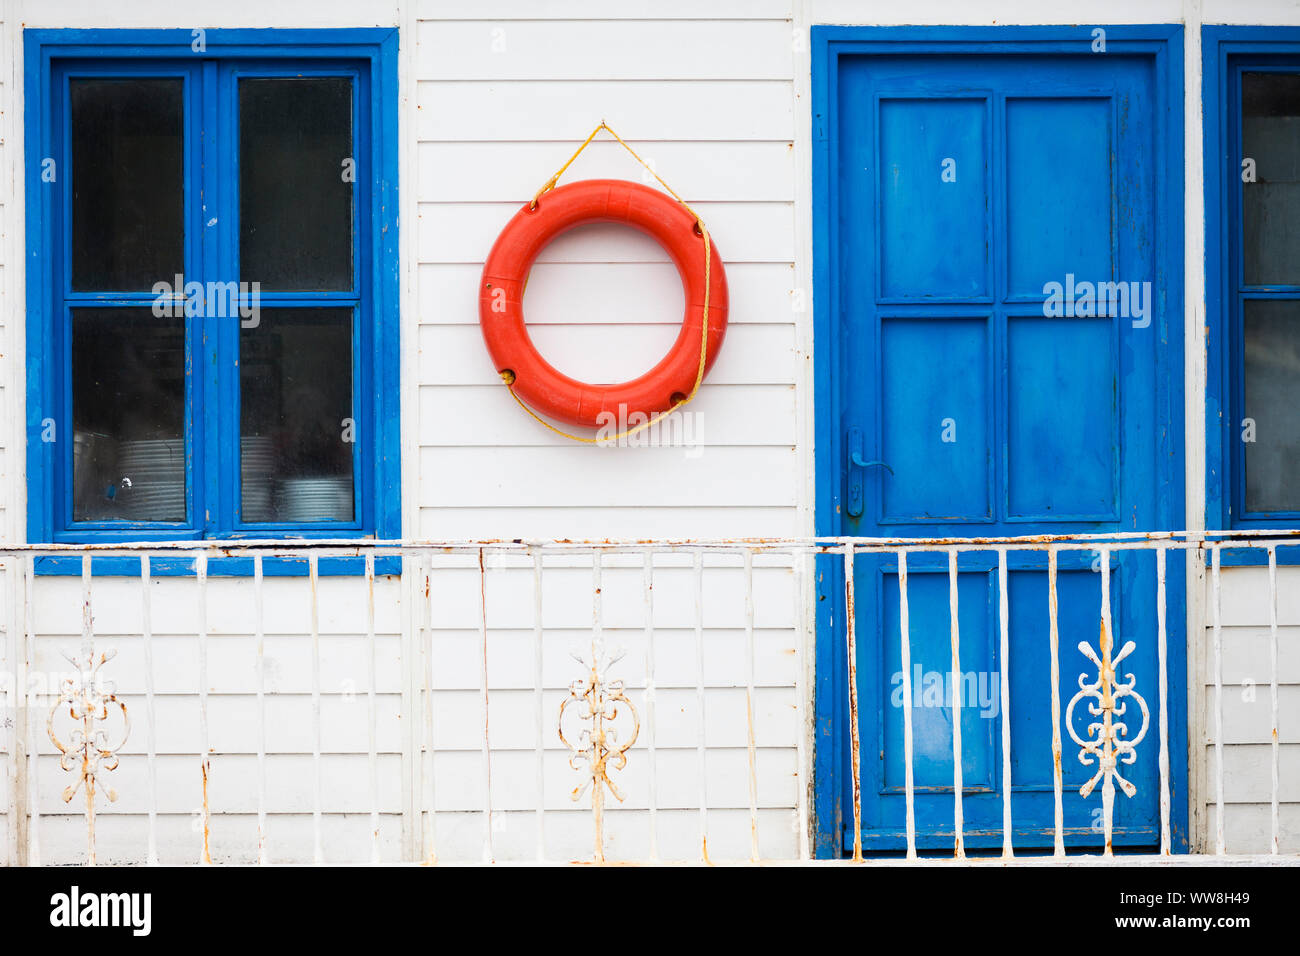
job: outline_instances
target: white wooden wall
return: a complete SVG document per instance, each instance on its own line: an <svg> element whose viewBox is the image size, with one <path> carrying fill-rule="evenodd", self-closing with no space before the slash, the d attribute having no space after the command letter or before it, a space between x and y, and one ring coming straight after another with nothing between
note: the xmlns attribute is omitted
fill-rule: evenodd
<svg viewBox="0 0 1300 956"><path fill-rule="evenodd" d="M708 557L701 594L703 672L700 676L694 569L680 558L659 558L653 577L652 633L647 641L642 560L606 557L602 577L603 637L608 649L626 654L609 673L625 680L644 726L624 772L613 774L627 801L607 797L607 853L613 858L646 859L651 851L650 806L656 808L655 835L659 859L698 860L701 852L701 802L708 808L707 837L711 859L747 859L751 852L744 575L739 560ZM438 810L436 851L440 858L480 859L485 837L483 808L489 784L480 753L483 722L480 575L477 566L435 572L431 593L435 614L433 633L435 792L432 803ZM491 764L492 840L496 858L534 859L538 848L537 738L533 582L531 567L499 561L486 576ZM791 857L797 852L798 708L793 689L798 667L794 614L796 605L791 568L759 558L754 573L754 673L753 724L760 852L767 858ZM570 682L586 673L570 654L590 659L593 594L589 563L560 561L544 571L542 687L544 846L548 858L585 858L591 855L592 831L589 797L574 803L569 793L583 781L555 734L556 714ZM699 757L701 744L706 750L702 781ZM650 753L652 715L654 754Z"/></svg>
<svg viewBox="0 0 1300 956"><path fill-rule="evenodd" d="M1271 773L1272 747L1270 629L1268 574L1266 568L1225 568L1221 570L1221 636L1225 846L1229 853L1268 853L1271 830ZM1281 852L1300 853L1300 567L1277 568L1278 597L1279 823ZM1211 852L1216 832L1216 693L1212 628L1206 630L1207 647L1199 683L1203 690L1203 705L1205 773L1201 801ZM1206 587L1206 606L1213 621L1213 588Z"/></svg>
<svg viewBox="0 0 1300 956"><path fill-rule="evenodd" d="M670 537L799 535L806 489L802 474L810 449L799 442L800 325L809 315L796 295L794 54L789 2L419 3L413 76L417 77L418 534L424 537ZM576 445L540 427L515 407L483 348L477 323L477 281L484 257L505 223L604 118L705 218L727 267L732 310L725 348L689 414L697 417L702 446L608 449ZM739 568L706 572L705 718L698 710L693 596L688 568L655 572L657 850L662 858L697 858L700 855L698 725L708 726L705 800L709 807L709 852L717 858L749 856L742 587ZM679 279L666 254L652 240L616 227L590 227L561 238L545 251L530 279L526 316L541 351L561 369L580 378L621 380L648 369L671 344L682 320ZM497 855L535 855L531 570L498 567L488 579L492 734L500 727L504 749L492 762ZM437 780L481 781L454 799L440 790L437 807L457 811L438 820L438 854L477 857L483 844L477 568L442 577L433 645L439 693ZM798 849L793 821L800 776L795 752L800 729L794 687L798 610L791 569L755 572L761 669L754 703L762 852L789 857ZM545 713L551 720L567 683L582 674L564 652L584 645L592 616L589 571L547 571ZM604 591L607 642L628 652L615 672L636 689L644 684L645 650L640 566L606 573ZM580 856L590 852L590 817L567 798L577 780L556 740L548 741L546 849L553 856ZM645 734L621 781L629 801L608 815L610 853L627 858L648 853L650 801ZM652 182L615 142L588 148L566 179L610 176Z"/></svg>
<svg viewBox="0 0 1300 956"><path fill-rule="evenodd" d="M25 536L21 390L25 364L22 339L21 24L37 27L399 26L402 30L403 508L406 535L432 537L795 535L811 533L811 232L807 28L814 23L990 23L957 0L921 0L901 7L836 0L514 0L269 4L256 0L151 0L107 6L95 0L1 0L0 10L0 342L0 511L10 540ZM704 215L727 265L732 323L720 359L696 402L703 448L597 449L568 444L526 418L499 383L477 331L476 275L499 228L604 118ZM595 226L555 242L533 272L526 309L539 346L561 369L582 377L633 375L647 368L674 338L682 303L674 268L651 240ZM437 840L440 856L478 858L482 849L477 568L442 568L434 576L433 660L437 695ZM489 568L489 658L495 852L499 858L535 856L530 570L501 566ZM213 848L218 857L249 858L255 793L249 582L214 579L209 587ZM806 620L805 593L789 568L761 569L757 719L764 853L788 856L797 845L790 823L800 786L796 648ZM199 780L193 582L165 579L154 586L163 859L195 859ZM322 588L326 805L342 836L327 858L366 859L364 752L364 680L360 581L331 579ZM698 848L693 598L677 567L656 574L656 679L663 730L659 740L660 855L693 856ZM390 858L422 848L420 831L402 832L401 811L423 805L419 767L421 607L411 583L383 582L380 595L383 852ZM716 569L707 580L705 669L711 845L717 855L748 855L743 709L737 707L739 601L735 569ZM310 859L310 784L301 735L306 582L268 581L268 652L281 666L271 741L272 859ZM1259 669L1261 597L1258 572L1224 571L1226 657L1237 685L1224 701L1230 781L1267 780L1267 675ZM1187 37L1188 527L1197 528L1203 476L1203 289L1198 47ZM1086 8L1019 1L999 5L997 23L1078 22L1242 21L1239 3L1094 0ZM591 618L585 570L555 570L546 603L545 715L548 722L577 665L566 657ZM1300 801L1299 604L1283 600L1283 820L1294 850ZM112 673L140 713L138 583L96 579L97 633L121 651ZM143 829L142 727L138 725L117 783L123 799L100 824L104 857L140 858ZM607 571L605 614L632 688L644 678L639 570ZM545 758L548 853L585 855L590 825L566 798L575 778L552 740ZM79 581L41 579L34 611L42 663L77 644ZM610 814L611 852L637 856L646 843L647 761L639 749L626 772L630 811ZM1205 643L1193 647L1193 806L1206 808L1207 711ZM1229 849L1262 850L1258 785L1230 792ZM614 144L595 144L567 176L640 178L639 167ZM46 861L76 859L81 843L75 816L49 816L42 829ZM40 770L41 812L61 813L59 772L48 755ZM1252 3L1254 22L1300 23L1294 3ZM1204 634L1204 579L1193 578L1191 621ZM1240 703L1240 679L1258 671L1256 704ZM1280 579L1295 595L1300 583L1288 570Z"/></svg>
<svg viewBox="0 0 1300 956"><path fill-rule="evenodd" d="M257 843L257 665L252 580L212 578L206 606L211 855L217 860L256 860ZM356 578L331 579L319 589L321 721L325 748L322 766L327 861L363 861L369 859L368 674L364 581ZM271 860L311 860L314 795L309 584L303 579L266 579L264 597L268 843ZM152 596L156 777L160 862L195 862L201 845L203 774L200 761L199 598L195 580L155 579ZM101 800L97 829L101 861L138 859L146 846L151 787L147 767L149 737L139 581L96 578L92 588L97 646L118 649L105 671L132 713L133 729L118 769L103 776L121 795L114 805ZM399 584L390 579L378 581L376 596L377 718L382 846L386 860L401 857L401 637ZM37 640L35 670L43 675L70 670L61 653L76 653L82 633L80 577L40 578L34 624ZM43 740L38 772L42 859L48 863L78 859L86 847L80 794L66 807L58 794L70 782L48 740Z"/></svg>
<svg viewBox="0 0 1300 956"><path fill-rule="evenodd" d="M794 302L793 60L788 1L754 3L421 3L417 39L417 232L419 534L454 537L748 536L797 534L800 493L795 387L800 368ZM486 354L477 322L477 281L485 254L506 222L604 118L705 218L726 264L732 306L725 347L689 413L698 418L704 446L687 453L681 448L615 449L579 446L542 428L516 408ZM530 280L525 309L537 345L560 369L581 378L616 381L642 374L671 346L682 320L680 282L666 254L649 238L612 225L586 228L562 238L545 251ZM591 147L567 174L568 180L605 176L642 180L642 169L614 142Z"/></svg>
<svg viewBox="0 0 1300 956"><path fill-rule="evenodd" d="M93 3L24 4L28 26L399 26L403 27L404 509L407 535L439 538L778 535L800 534L808 448L797 451L796 385L802 372L795 286L793 49L788 4L518 4L312 5L311 10L253 4L146 3L108 12ZM496 232L604 117L705 217L728 267L732 323L721 358L693 406L702 448L593 449L559 440L516 409L488 360L477 325L476 278ZM400 762L423 746L422 699L408 680L423 667L415 588L388 581L381 590L380 745L385 859L421 850L430 837L401 831L401 811L435 801L439 857L478 859L484 843L478 569L439 568L432 583L436 769L432 796L421 790L419 760ZM681 320L680 281L662 249L622 230L594 228L556 242L533 273L527 307L540 348L563 369L584 377L635 376L669 347ZM211 578L208 599L211 846L216 859L251 859L256 847L255 662L248 581ZM494 852L498 859L536 856L532 616L531 570L488 569ZM655 578L658 852L667 858L699 856L697 657L689 568L663 568ZM364 612L360 581L329 579L321 586L325 800L331 833L326 859L367 859ZM197 858L200 793L195 582L160 578L154 582L160 855L175 862ZM268 742L271 859L310 860L312 800L306 581L267 580L267 650L277 677ZM749 856L749 827L741 574L734 568L707 572L705 671L711 852L717 858ZM764 853L786 857L796 851L798 706L794 696L798 606L789 562L757 571L759 668L755 726ZM101 859L136 859L143 851L148 791L139 582L98 578L93 582L97 642L120 649L110 670L138 721L116 782L122 800L103 809L99 828ZM547 570L545 695L546 851L552 856L588 856L592 823L568 793L579 781L553 733L554 713L580 667L567 655L592 620L588 570ZM646 670L639 566L606 572L607 642L628 652L616 671L641 693ZM80 581L42 578L36 584L37 667L56 668L80 636ZM82 851L79 816L57 799L65 777L48 751L38 774L43 859L75 860ZM642 856L648 847L648 758L635 754L624 777L630 811L608 817L610 854ZM575 165L570 177L640 177L638 165L614 145L600 142Z"/></svg>
<svg viewBox="0 0 1300 956"><path fill-rule="evenodd" d="M23 447L22 409L7 406L25 375L22 348L22 244L20 195L22 114L8 103L22 101L21 27L398 26L397 4L315 3L301 11L245 0L220 3L145 2L110 6L79 0L36 2L3 0L0 71L0 343L7 374L0 387L4 447ZM214 859L256 859L256 724L251 581L213 578L208 594L212 842ZM153 592L159 858L165 863L198 860L202 778L199 755L197 600L194 580L155 579ZM327 749L322 763L329 860L369 859L368 789L365 690L363 582L333 579L321 589L322 718ZM305 580L268 580L265 600L268 671L268 804L272 860L310 860L312 792L308 650L308 589ZM105 776L121 797L114 805L101 799L98 826L101 861L144 860L149 799L140 590L137 580L95 578L93 593L97 643L119 651L104 673L116 683L136 722L119 769ZM383 851L388 860L401 856L402 740L400 733L402 600L400 584L390 579L377 585L379 668L379 736ZM38 681L69 669L62 652L75 653L80 640L80 580L43 577L37 580L32 620L37 648L33 668ZM36 783L42 860L50 864L85 858L81 795L65 806L59 795L71 776L62 772L43 730L44 712L40 714L42 744ZM6 535L12 540L25 539L23 463L0 448ZM6 614L17 595L6 582ZM21 621L12 642L21 641Z"/></svg>

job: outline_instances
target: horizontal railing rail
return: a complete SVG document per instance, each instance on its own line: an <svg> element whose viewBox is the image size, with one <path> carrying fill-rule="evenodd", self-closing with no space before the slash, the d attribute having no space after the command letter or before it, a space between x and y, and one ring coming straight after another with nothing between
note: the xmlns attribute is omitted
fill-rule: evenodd
<svg viewBox="0 0 1300 956"><path fill-rule="evenodd" d="M951 856L967 858L965 756L961 717L962 653L959 575L977 567L996 578L997 740L1001 859L1018 859L1013 773L1011 576L1026 569L1045 575L1047 598L1039 623L1048 644L1051 746L1036 758L1052 768L1050 858L1061 861L1076 852L1065 816L1065 760L1076 759L1091 775L1078 794L1097 801L1100 855L1113 855L1117 795L1134 792L1125 769L1141 759L1158 768L1158 855L1172 855L1176 792L1172 775L1170 716L1187 708L1169 697L1184 675L1172 673L1169 553L1189 555L1208 580L1208 608L1188 644L1207 641L1207 737L1214 759L1192 796L1214 810L1205 848L1226 859L1222 554L1253 553L1267 579L1269 680L1267 857L1282 856L1284 788L1279 723L1278 551L1300 545L1300 532L1267 530L929 538L732 538L640 540L266 540L3 545L0 556L12 606L5 618L5 815L9 863L97 861L105 819L115 824L107 857L117 862L557 860L808 860L812 856L813 654L817 641L833 641L834 695L845 713L849 858L863 861L887 844L866 839L879 822L865 819L863 754L880 748L859 738L865 704L858 673L862 640L890 644L900 663L903 821L899 849L912 861L934 850L936 836L917 822L922 789L932 818L936 785L917 786L913 667L915 641L908 573L947 574L951 765ZM1095 630L1078 648L1091 664L1065 698L1057 585L1063 562L1099 571ZM1149 592L1155 614L1151 633L1116 635L1111 573L1131 552L1153 556ZM897 582L897 630L859 634L858 604L877 595L858 588L860 558L881 559ZM1138 686L1120 665L1154 644L1156 687ZM816 588L838 580L833 629L815 631ZM67 615L78 579L42 573L42 558L79 559L78 620ZM289 558L306 565L301 576L269 583L268 561ZM216 583L214 561L250 558L249 574ZM138 563L129 574L100 575L95 561L113 556ZM322 560L357 558L357 574L327 577ZM160 579L155 563L188 560L186 577ZM198 786L198 806L178 811L176 800ZM628 666L617 642L632 641L640 652ZM130 648L130 663L115 659L110 637ZM68 658L66 673L49 666L54 650ZM403 560L400 580L384 574L394 557ZM130 807L115 809L120 786Z"/></svg>

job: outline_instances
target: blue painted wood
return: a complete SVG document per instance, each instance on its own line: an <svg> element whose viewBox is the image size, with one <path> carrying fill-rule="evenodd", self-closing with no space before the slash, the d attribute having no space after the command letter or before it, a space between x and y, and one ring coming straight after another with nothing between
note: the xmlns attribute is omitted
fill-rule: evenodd
<svg viewBox="0 0 1300 956"><path fill-rule="evenodd" d="M355 535L388 539L400 538L399 277L398 236L397 31L392 29L292 30L206 30L204 53L194 53L190 30L62 30L25 30L28 317L27 325L28 539L58 542L270 537L316 538ZM47 187L40 180L42 158L57 156L61 173L71 170L66 110L68 78L73 75L177 75L185 78L186 277L202 280L237 278L237 127L233 84L237 76L286 74L348 75L354 79L354 149L357 167L354 291L341 293L279 293L263 295L260 306L340 306L354 309L355 521L288 525L241 525L238 520L238 381L233 373L239 326L220 319L190 318L186 346L188 518L184 523L140 522L72 523L70 488L71 442L41 442L44 420L54 418L61 432L71 420L71 385L64 370L72 305L151 305L152 293L124 290L72 292L66 266L71 233L67 175ZM134 559L103 558L95 561L95 573L137 573ZM359 574L361 561L329 559L320 568ZM41 572L62 573L71 567L64 558L40 561ZM379 573L396 573L401 562L383 558ZM251 562L232 562L233 574Z"/></svg>
<svg viewBox="0 0 1300 956"><path fill-rule="evenodd" d="M1105 88L1108 77L1080 75L1072 91L1074 99L1051 95L1051 89L1008 88L1004 104L1006 161L1005 194L1007 274L1006 299L1042 303L1045 282L1063 282L1067 269L1088 282L1116 278L1116 215L1128 177L1123 169L1114 168L1108 150L1113 145L1118 102Z"/></svg>
<svg viewBox="0 0 1300 956"><path fill-rule="evenodd" d="M814 252L819 534L968 535L1168 529L1182 526L1181 193L1181 34L1177 27L1107 27L1108 54L1091 53L1092 28L815 28L813 40ZM864 555L855 564L865 840L869 849L898 850L904 835L896 561ZM1053 835L1045 555L1013 554L1009 559L1012 808L1018 847L1049 846ZM975 554L960 560L959 613L966 708L962 710L966 845L1000 846L1002 813L996 558ZM947 559L914 555L910 563L919 844L952 847L952 709L935 703L950 670ZM817 854L837 856L852 842L852 801L848 769L841 561L819 561L815 792ZM1112 556L1112 610L1118 640L1136 639L1133 669L1150 702L1157 695L1153 555ZM1098 642L1100 580L1089 554L1067 554L1060 559L1062 697L1067 702L1089 664L1074 645ZM1171 555L1168 578L1175 845L1186 846L1185 755L1182 560ZM1153 300L1122 317L1089 315L1087 296L1062 316L1044 309L1045 283L1150 282ZM1158 843L1157 744L1153 735L1131 774L1140 796L1118 802L1115 839L1118 846ZM1083 768L1067 750L1066 833L1072 847L1098 844L1093 805L1076 794ZM843 447L849 429L861 430L863 460L883 459L891 468L856 469ZM845 493L861 485L862 516L847 513Z"/></svg>
<svg viewBox="0 0 1300 956"><path fill-rule="evenodd" d="M913 720L914 746L914 785L919 791L951 791L953 740L951 712L944 704L951 658L948 612L949 579L946 567L910 573L908 585L911 632L917 637L911 646L912 680ZM885 760L877 762L877 791L863 804L893 810L898 799L881 799L904 792L905 776L903 749L892 744L903 739L903 701L901 647L897 641L886 641L872 660L872 685L889 692L879 711L875 751L884 743ZM961 572L958 579L960 644L963 667L975 674L986 674L995 663L995 649L998 641L996 601L990 601L990 575L988 571ZM998 762L994 733L996 722L982 717L980 707L972 706L961 711L963 789L986 793L994 792ZM899 633L898 580L895 567L877 576L874 605L868 614L885 633ZM998 701L997 686L977 676L973 695L976 701Z"/></svg>
<svg viewBox="0 0 1300 956"><path fill-rule="evenodd" d="M880 157L876 166L879 249L877 295L880 301L936 300L985 301L991 294L992 283L989 239L991 235L990 171L987 156L990 118L987 99L956 97L898 98L881 96L875 105L880 125ZM913 252L954 235L982 237L986 240L949 245L947 254L938 259L922 258ZM933 215L917 217L917 209L931 210Z"/></svg>
<svg viewBox="0 0 1300 956"><path fill-rule="evenodd" d="M1116 321L1106 318L1051 318L1040 315L1017 315L1006 319L1006 369L1007 381L1005 518L1007 522L1083 521L1111 525L1118 524L1121 466L1120 408L1115 385L1124 367L1117 354L1122 339L1127 349L1129 336L1141 334L1139 330L1121 330ZM1149 414L1148 402L1136 397L1125 402L1129 414ZM1150 478L1151 462L1142 472L1130 486Z"/></svg>
<svg viewBox="0 0 1300 956"><path fill-rule="evenodd" d="M877 422L879 455L869 444L865 454L887 462L892 470L862 473L867 493L867 513L872 512L872 489L879 493L877 526L907 526L922 524L989 522L993 516L993 327L987 316L950 318L880 316L876 346L879 363ZM858 383L863 390L873 388L872 381Z"/></svg>
<svg viewBox="0 0 1300 956"><path fill-rule="evenodd" d="M1206 397L1206 527L1213 529L1254 528L1300 528L1300 512L1246 512L1244 488L1244 443L1240 440L1244 410L1243 350L1242 345L1243 299L1249 297L1296 298L1300 291L1287 286L1245 287L1242 280L1241 74L1247 70L1300 71L1300 27L1267 27L1205 26L1202 30L1206 251L1207 392ZM1223 566L1266 564L1264 552L1230 549L1222 554ZM1279 548L1279 563L1300 564L1300 548Z"/></svg>

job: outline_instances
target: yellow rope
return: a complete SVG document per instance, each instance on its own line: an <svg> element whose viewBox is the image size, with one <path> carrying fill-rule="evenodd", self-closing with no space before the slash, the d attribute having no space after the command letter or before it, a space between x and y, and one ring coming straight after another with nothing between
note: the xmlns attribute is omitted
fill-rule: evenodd
<svg viewBox="0 0 1300 956"><path fill-rule="evenodd" d="M574 435L560 429L543 419L519 397L514 388L515 376L511 370L499 372L514 400L534 419L555 433L572 440L590 444L603 444L618 441L653 425L695 398L704 377L707 353L711 278L711 240L709 232L702 219L615 131L602 121L575 152L538 191L529 204L529 208L535 208L541 196L555 187L559 179L602 129L608 131L695 219L703 239L705 258L705 288L703 305L700 355L695 381L688 395L665 411L636 426L611 437L599 438Z"/></svg>

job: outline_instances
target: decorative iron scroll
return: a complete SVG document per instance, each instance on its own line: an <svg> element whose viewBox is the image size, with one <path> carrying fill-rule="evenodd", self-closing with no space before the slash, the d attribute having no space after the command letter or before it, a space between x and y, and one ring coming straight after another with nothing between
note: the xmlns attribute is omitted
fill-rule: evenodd
<svg viewBox="0 0 1300 956"><path fill-rule="evenodd" d="M68 803L84 784L88 833L88 862L93 865L96 859L95 842L95 796L101 773L116 769L119 762L118 753L129 735L130 725L126 705L115 697L115 684L101 679L100 669L117 654L114 650L96 654L90 641L85 640L79 656L63 654L76 670L76 676L65 678L60 685L60 692L47 717L47 733L60 754L60 766L65 771L72 772L80 760L79 776L62 793L63 800ZM65 704L72 723L66 744L55 731L55 719ZM121 715L121 734L110 744L110 708ZM103 789L110 802L117 801L117 792L106 784Z"/></svg>
<svg viewBox="0 0 1300 956"><path fill-rule="evenodd" d="M1097 667L1097 678L1089 682L1087 672L1080 673L1079 690L1070 700L1065 713L1065 726L1071 737L1080 748L1078 759L1084 765L1097 765L1096 773L1079 788L1080 797L1087 798L1098 783L1102 783L1103 817L1106 852L1111 850L1114 790L1115 782L1130 799L1136 794L1136 786L1119 773L1118 764L1132 765L1137 759L1136 747L1146 735L1149 724L1149 711L1144 699L1135 689L1136 677L1130 672L1122 682L1116 679L1116 667L1137 648L1133 641L1126 642L1112 660L1112 642L1107 623L1104 619L1100 628L1100 658L1088 642L1079 642L1078 649ZM1099 719L1088 724L1086 740L1079 737L1074 728L1072 717L1076 704L1085 698L1089 699L1087 706L1089 714ZM1142 722L1138 733L1130 738L1128 722L1120 720L1127 712L1126 698L1133 699L1140 706Z"/></svg>
<svg viewBox="0 0 1300 956"><path fill-rule="evenodd" d="M569 695L561 704L558 720L559 739L572 751L568 762L573 769L586 772L584 781L571 792L571 800L579 801L588 788L592 788L592 806L595 823L595 859L603 862L603 812L605 787L621 803L625 797L609 775L610 770L622 770L627 765L627 752L635 743L640 731L640 722L637 710L625 693L624 681L608 679L608 670L623 657L622 651L607 655L601 644L596 641L593 645L590 662L575 654L574 658L590 670L587 675L572 682ZM620 735L619 723L631 729ZM566 718L570 728L566 735Z"/></svg>

